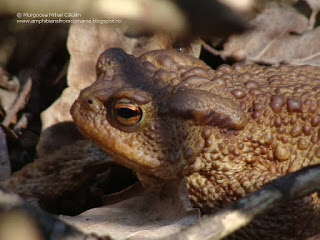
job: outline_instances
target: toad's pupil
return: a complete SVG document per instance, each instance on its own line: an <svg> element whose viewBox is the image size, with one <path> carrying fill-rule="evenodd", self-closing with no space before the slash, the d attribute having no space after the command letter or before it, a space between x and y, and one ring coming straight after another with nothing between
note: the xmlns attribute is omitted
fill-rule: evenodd
<svg viewBox="0 0 320 240"><path fill-rule="evenodd" d="M130 118L134 117L138 115L140 115L139 111L130 109L131 108L118 108L117 111L117 115L123 118L129 119Z"/></svg>

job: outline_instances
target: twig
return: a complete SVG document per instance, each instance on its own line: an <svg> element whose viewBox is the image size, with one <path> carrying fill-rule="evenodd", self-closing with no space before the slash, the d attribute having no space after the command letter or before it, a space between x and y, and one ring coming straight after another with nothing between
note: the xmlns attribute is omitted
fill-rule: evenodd
<svg viewBox="0 0 320 240"><path fill-rule="evenodd" d="M31 90L32 85L32 81L31 78L28 78L21 91L18 97L14 103L11 107L2 123L4 126L8 127L11 122L13 117L17 114L17 112L25 106L26 102L26 100Z"/></svg>
<svg viewBox="0 0 320 240"><path fill-rule="evenodd" d="M236 230L246 225L256 216L275 206L277 206L285 201L294 200L303 197L320 190L320 165L315 165L281 177L271 182L253 194L238 201L230 205L227 209L223 210L212 216L204 217L196 224L181 231L181 232L169 237L168 239L173 240L210 239L217 240L227 236Z"/></svg>

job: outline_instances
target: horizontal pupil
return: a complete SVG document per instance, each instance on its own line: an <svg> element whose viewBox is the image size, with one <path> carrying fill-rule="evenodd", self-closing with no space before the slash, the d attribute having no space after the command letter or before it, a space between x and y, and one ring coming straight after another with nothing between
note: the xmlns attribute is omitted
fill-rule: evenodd
<svg viewBox="0 0 320 240"><path fill-rule="evenodd" d="M120 117L128 119L133 117L139 115L139 112L135 110L133 110L129 108L119 108L115 111L117 111L117 115L121 116Z"/></svg>

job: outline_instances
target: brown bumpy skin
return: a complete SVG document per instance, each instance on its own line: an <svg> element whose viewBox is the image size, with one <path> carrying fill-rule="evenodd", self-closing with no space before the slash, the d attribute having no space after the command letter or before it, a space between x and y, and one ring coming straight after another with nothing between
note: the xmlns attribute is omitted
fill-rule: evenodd
<svg viewBox="0 0 320 240"><path fill-rule="evenodd" d="M222 65L217 70L213 70L200 60L184 54L166 50L149 51L137 59L120 49L109 49L100 56L97 63L97 82L83 90L71 109L71 114L80 131L107 152L119 163L135 170L144 184L155 187L164 180L185 176L192 202L204 211L216 210L258 189L264 184L280 176L312 164L320 163L320 68L309 66L295 66L283 65L276 67L236 64L232 66ZM273 210L266 215L260 217L247 227L234 235L243 239L304 239L320 231L319 210L319 201L317 193L303 199L294 201Z"/></svg>

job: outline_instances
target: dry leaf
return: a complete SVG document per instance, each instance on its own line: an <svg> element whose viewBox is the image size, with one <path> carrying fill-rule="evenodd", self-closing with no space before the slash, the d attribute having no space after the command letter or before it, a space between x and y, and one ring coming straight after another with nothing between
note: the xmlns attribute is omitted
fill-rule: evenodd
<svg viewBox="0 0 320 240"><path fill-rule="evenodd" d="M284 7L277 4L271 4L251 22L254 28L254 29L241 35L233 35L224 45L224 49L222 55L240 60L245 58L247 62L260 62L270 64L278 64L281 62L285 61L289 63L298 65L305 64L316 65L320 66L320 46L319 42L320 34L320 28L318 27L311 31L308 30L308 19L303 15L292 8L288 7Z"/></svg>
<svg viewBox="0 0 320 240"><path fill-rule="evenodd" d="M166 195L159 197L151 193L146 190L142 190L134 196L130 198L111 205L98 208L91 209L75 217L62 216L61 219L76 227L86 233L95 233L100 236L109 235L116 239L160 239L178 231L183 227L192 224L199 219L200 213L198 209L193 209L188 198L186 186L184 181L175 181L166 185L163 191Z"/></svg>
<svg viewBox="0 0 320 240"><path fill-rule="evenodd" d="M66 88L63 92L59 99L54 102L48 109L41 113L42 125L42 130L39 141L37 147L37 151L39 156L44 156L62 147L73 143L77 140L81 139L80 134L76 128L72 120L69 110L72 104L77 97L79 92L72 88Z"/></svg>

